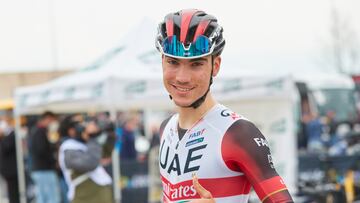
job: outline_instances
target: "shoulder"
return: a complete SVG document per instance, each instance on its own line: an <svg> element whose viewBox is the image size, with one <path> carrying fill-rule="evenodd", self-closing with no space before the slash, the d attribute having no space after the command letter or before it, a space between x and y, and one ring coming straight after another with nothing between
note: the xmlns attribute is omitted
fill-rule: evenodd
<svg viewBox="0 0 360 203"><path fill-rule="evenodd" d="M231 125L235 122L240 119L245 119L244 117L236 113L227 107L221 104L217 104L209 114L205 116L205 122L216 130L222 134L228 130Z"/></svg>
<svg viewBox="0 0 360 203"><path fill-rule="evenodd" d="M160 131L163 130L168 123L172 117L173 116L170 116L164 120L161 124L160 127Z"/></svg>
<svg viewBox="0 0 360 203"><path fill-rule="evenodd" d="M47 129L43 127L36 126L32 129L31 134L34 136L40 136L47 133Z"/></svg>
<svg viewBox="0 0 360 203"><path fill-rule="evenodd" d="M256 135L260 135L261 133L257 126L252 122L246 119L240 119L236 121L229 127L228 132L232 134L240 134L246 136L250 136L252 137Z"/></svg>
<svg viewBox="0 0 360 203"><path fill-rule="evenodd" d="M268 144L264 136L255 124L250 121L246 119L240 119L236 121L230 126L226 132L224 137L224 141L226 141L236 145L241 146L248 148L255 147L264 146L268 147Z"/></svg>
<svg viewBox="0 0 360 203"><path fill-rule="evenodd" d="M174 115L173 115L171 116L170 116L163 121L160 126L159 133L160 137L161 137L166 126Z"/></svg>

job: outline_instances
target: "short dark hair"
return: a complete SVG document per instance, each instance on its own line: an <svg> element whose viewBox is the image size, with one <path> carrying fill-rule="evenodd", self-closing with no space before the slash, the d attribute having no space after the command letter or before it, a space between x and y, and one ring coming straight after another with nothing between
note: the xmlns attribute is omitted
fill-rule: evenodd
<svg viewBox="0 0 360 203"><path fill-rule="evenodd" d="M50 118L48 117L52 118L56 118L56 117L55 113L54 113L50 111L46 111L41 115L41 119Z"/></svg>
<svg viewBox="0 0 360 203"><path fill-rule="evenodd" d="M72 128L74 128L75 130L77 123L78 125L78 122L73 120L73 119L72 115L68 115L70 116L66 116L60 123L60 125L58 131L60 136L63 137L67 137L68 135L68 130Z"/></svg>

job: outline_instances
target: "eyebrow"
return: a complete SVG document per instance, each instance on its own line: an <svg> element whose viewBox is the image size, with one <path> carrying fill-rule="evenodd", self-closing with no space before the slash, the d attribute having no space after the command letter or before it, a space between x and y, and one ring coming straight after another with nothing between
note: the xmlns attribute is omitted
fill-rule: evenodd
<svg viewBox="0 0 360 203"><path fill-rule="evenodd" d="M171 59L174 60L179 61L179 59L173 57L167 56L166 57Z"/></svg>
<svg viewBox="0 0 360 203"><path fill-rule="evenodd" d="M209 59L203 57L201 58L190 59L190 62L203 61L207 62L208 60Z"/></svg>

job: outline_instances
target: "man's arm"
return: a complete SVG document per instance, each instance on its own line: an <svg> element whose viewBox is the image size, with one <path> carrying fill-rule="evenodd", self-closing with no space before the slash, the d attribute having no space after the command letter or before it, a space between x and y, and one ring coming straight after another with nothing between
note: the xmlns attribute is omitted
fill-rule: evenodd
<svg viewBox="0 0 360 203"><path fill-rule="evenodd" d="M286 202L293 202L293 201L283 181L276 171L274 167L268 143L265 138L256 126L249 121L241 119L237 121L229 128L224 136L222 144L222 155L226 164L231 170L243 172L252 185L260 200L265 203Z"/></svg>

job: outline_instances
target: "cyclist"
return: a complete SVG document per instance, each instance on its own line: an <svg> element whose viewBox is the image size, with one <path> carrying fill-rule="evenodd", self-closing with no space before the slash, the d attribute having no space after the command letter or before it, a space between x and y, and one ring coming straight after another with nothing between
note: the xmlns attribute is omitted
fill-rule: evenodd
<svg viewBox="0 0 360 203"><path fill-rule="evenodd" d="M162 53L163 81L164 85L168 92L170 97L177 106L178 113L165 120L160 127L161 134L159 159L161 177L163 186L163 202L215 202L226 203L235 202L240 203L248 202L250 190L252 186L260 199L264 203L283 202L293 202L285 184L274 168L267 141L257 127L245 118L233 112L226 107L216 102L209 90L214 78L220 70L221 59L220 55L224 48L225 42L222 34L223 30L215 17L199 10L193 9L188 9L168 14L159 25L156 40L156 47Z"/></svg>

